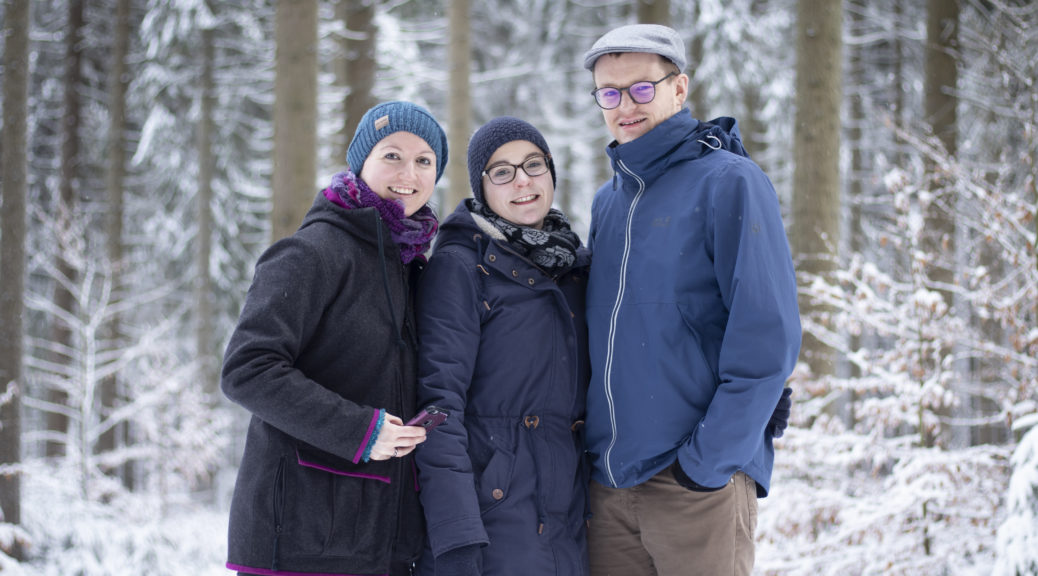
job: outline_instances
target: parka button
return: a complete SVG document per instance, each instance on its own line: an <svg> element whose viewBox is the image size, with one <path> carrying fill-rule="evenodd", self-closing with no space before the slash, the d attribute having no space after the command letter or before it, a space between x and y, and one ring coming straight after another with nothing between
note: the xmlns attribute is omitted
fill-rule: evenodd
<svg viewBox="0 0 1038 576"><path fill-rule="evenodd" d="M488 255L488 260L491 262L495 262L496 260L496 255L492 254Z"/></svg>
<svg viewBox="0 0 1038 576"><path fill-rule="evenodd" d="M504 493L503 490L499 489L494 489L492 492L492 497L496 500L500 500L504 497Z"/></svg>
<svg viewBox="0 0 1038 576"><path fill-rule="evenodd" d="M513 277L518 277L518 273L517 270L512 270L512 273Z"/></svg>
<svg viewBox="0 0 1038 576"><path fill-rule="evenodd" d="M532 286L536 283L535 282L534 278L528 278L528 284Z"/></svg>

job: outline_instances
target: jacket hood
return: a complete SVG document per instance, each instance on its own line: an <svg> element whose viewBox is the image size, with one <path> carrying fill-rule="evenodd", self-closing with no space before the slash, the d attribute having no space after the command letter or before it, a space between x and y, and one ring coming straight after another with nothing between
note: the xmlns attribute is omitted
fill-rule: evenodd
<svg viewBox="0 0 1038 576"><path fill-rule="evenodd" d="M673 164L694 160L716 151L723 150L749 159L749 156L742 143L736 119L729 117L720 117L704 122L693 117L690 110L686 107L639 138L624 144L617 144L614 140L607 148L607 153L611 159L615 173L623 174L619 167L620 162L636 174L662 174Z"/></svg>
<svg viewBox="0 0 1038 576"><path fill-rule="evenodd" d="M378 226L377 210L373 208L359 208L348 210L335 204L324 196L323 191L319 191L311 207L304 217L299 229L303 229L316 224L321 223L333 226L357 238L374 246L378 245ZM388 229L384 234L383 242L387 246L397 247L390 239Z"/></svg>

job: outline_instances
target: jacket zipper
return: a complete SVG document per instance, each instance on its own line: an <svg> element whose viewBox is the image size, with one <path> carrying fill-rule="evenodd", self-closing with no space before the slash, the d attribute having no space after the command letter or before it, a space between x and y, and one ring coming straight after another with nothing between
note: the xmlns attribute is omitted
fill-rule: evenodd
<svg viewBox="0 0 1038 576"><path fill-rule="evenodd" d="M621 262L619 286L610 319L608 334L605 366L604 373L604 389L609 411L612 436L604 458L606 473L610 483L613 487L617 487L617 483L613 474L611 463L611 454L617 439L617 429L615 407L615 401L613 397L611 381L615 339L619 312L626 286L627 269L631 247L633 216L637 205L645 189L645 185L643 180L626 167L622 160L617 159L617 163L621 170L632 177L638 184L638 190L632 202L628 211L624 237L624 248Z"/></svg>

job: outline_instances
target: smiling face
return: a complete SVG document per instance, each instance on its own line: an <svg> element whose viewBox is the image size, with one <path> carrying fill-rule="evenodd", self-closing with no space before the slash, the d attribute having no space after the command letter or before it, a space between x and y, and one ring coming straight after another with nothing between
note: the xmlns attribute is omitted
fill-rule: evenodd
<svg viewBox="0 0 1038 576"><path fill-rule="evenodd" d="M426 141L418 136L409 132L396 132L381 139L371 150L358 174L369 187L381 198L395 200L403 204L405 217L409 217L427 203L432 195L435 186L437 161L435 153Z"/></svg>
<svg viewBox="0 0 1038 576"><path fill-rule="evenodd" d="M625 144L643 135L681 110L687 94L688 75L679 74L655 85L655 97L651 102L644 104L635 103L627 92L623 92L620 105L610 110L602 110L608 130L619 144ZM593 73L596 87L626 88L635 83L645 81L654 82L674 71L674 66L657 54L632 52L603 55L596 61Z"/></svg>
<svg viewBox="0 0 1038 576"><path fill-rule="evenodd" d="M492 211L506 220L515 224L540 229L553 201L554 193L554 184L550 171L531 177L521 168L516 168L514 180L505 184L493 184L487 175L482 176L484 196L488 205ZM506 143L497 149L489 159L485 171L490 173L496 164L506 163L519 166L531 158L542 157L546 154L533 143L525 140L517 140Z"/></svg>

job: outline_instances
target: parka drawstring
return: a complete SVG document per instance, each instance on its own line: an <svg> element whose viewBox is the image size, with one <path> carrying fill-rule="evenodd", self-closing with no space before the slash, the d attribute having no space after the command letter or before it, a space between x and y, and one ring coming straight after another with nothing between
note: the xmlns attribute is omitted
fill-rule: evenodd
<svg viewBox="0 0 1038 576"><path fill-rule="evenodd" d="M718 150L722 148L723 144L721 140L716 135L712 134L708 134L704 137L715 140L717 142L717 146L713 146L705 140L703 139L696 140L704 145L713 150Z"/></svg>

